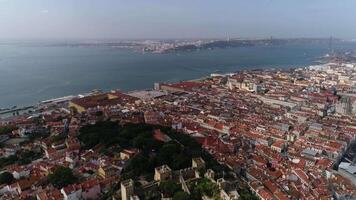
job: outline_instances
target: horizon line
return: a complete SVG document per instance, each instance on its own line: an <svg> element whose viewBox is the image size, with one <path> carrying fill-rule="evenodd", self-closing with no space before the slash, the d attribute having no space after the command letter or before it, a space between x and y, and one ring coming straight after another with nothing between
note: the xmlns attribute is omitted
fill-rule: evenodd
<svg viewBox="0 0 356 200"><path fill-rule="evenodd" d="M141 41L154 40L158 41L167 40L228 40L226 39L235 40L260 40L281 39L286 40L291 39L289 40L298 39L328 39L332 38L334 40L339 40L344 41L355 42L356 38L354 39L348 39L330 36L328 37L303 37L305 36L297 37L276 37L270 36L268 37L188 37L176 38L170 37L164 38L166 37L158 38L148 38L150 37L144 38L131 38L109 37L87 38L74 38L76 37L70 38L0 38L0 42L16 42L14 41L23 42L46 41L91 41L100 40L98 41L112 40L110 41L116 40L125 41L123 40L130 41L138 41L143 40Z"/></svg>

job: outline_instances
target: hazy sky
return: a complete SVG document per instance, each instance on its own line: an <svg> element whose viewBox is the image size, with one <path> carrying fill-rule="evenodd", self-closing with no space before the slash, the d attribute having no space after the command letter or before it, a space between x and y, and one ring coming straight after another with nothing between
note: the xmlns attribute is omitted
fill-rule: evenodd
<svg viewBox="0 0 356 200"><path fill-rule="evenodd" d="M352 39L356 38L356 0L0 0L0 39L25 39L56 38L60 39L79 38L199 38L225 37L235 37L326 37L332 35L339 38Z"/></svg>

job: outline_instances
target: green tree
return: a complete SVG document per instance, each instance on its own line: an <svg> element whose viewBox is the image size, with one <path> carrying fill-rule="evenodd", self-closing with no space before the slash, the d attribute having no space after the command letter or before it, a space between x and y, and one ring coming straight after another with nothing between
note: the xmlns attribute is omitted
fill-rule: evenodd
<svg viewBox="0 0 356 200"><path fill-rule="evenodd" d="M161 191L164 195L168 197L172 197L175 193L179 191L180 189L179 185L174 182L175 181L169 180L168 181L164 181L160 183L159 187Z"/></svg>
<svg viewBox="0 0 356 200"><path fill-rule="evenodd" d="M71 184L75 183L77 180L77 179L74 175L71 169L66 167L60 166L51 174L48 176L48 180L52 183L52 185L59 189Z"/></svg>
<svg viewBox="0 0 356 200"><path fill-rule="evenodd" d="M141 153L141 154L136 155L134 158L132 158L127 168L130 170L133 170L133 173L138 176L143 173L149 172L150 171L154 169L151 167L149 162L147 156L146 156Z"/></svg>
<svg viewBox="0 0 356 200"><path fill-rule="evenodd" d="M170 166L172 166L173 169L180 169L185 168L191 165L191 157L186 155L187 154L182 153L174 155L174 158Z"/></svg>
<svg viewBox="0 0 356 200"><path fill-rule="evenodd" d="M217 185L209 180L205 178L201 180L196 184L191 185L192 199L201 199L202 196L205 195L211 198L214 198L218 196L219 194L219 189Z"/></svg>
<svg viewBox="0 0 356 200"><path fill-rule="evenodd" d="M109 121L105 121L103 122L98 122L97 124L93 125L89 125L84 127L80 129L80 133L78 137L80 141L84 144L84 148L89 149L94 147L99 144L103 144L109 146L117 142L117 140L119 132L119 127L118 123Z"/></svg>
<svg viewBox="0 0 356 200"><path fill-rule="evenodd" d="M172 141L172 142L164 144L160 149L157 156L158 157L158 161L160 165L167 164L175 169L179 169L179 167L183 168L188 166L183 166L181 165L187 162L183 161L188 157L189 159L188 155L183 156L185 158L182 158L182 156L177 156L181 153L182 150L181 147L178 143Z"/></svg>
<svg viewBox="0 0 356 200"><path fill-rule="evenodd" d="M4 134L8 134L12 132L12 131L17 129L16 128L15 126L2 126L4 127L0 127L0 135Z"/></svg>
<svg viewBox="0 0 356 200"><path fill-rule="evenodd" d="M18 163L21 165L29 164L30 163L34 160L39 159L42 155L42 153L40 152L36 152L31 150L29 151L24 151L20 153Z"/></svg>
<svg viewBox="0 0 356 200"><path fill-rule="evenodd" d="M179 191L175 193L173 197L173 200L189 200L191 199L189 194L185 192L181 191Z"/></svg>
<svg viewBox="0 0 356 200"><path fill-rule="evenodd" d="M0 184L11 184L14 180L14 178L12 174L8 172L3 172L5 173L0 174Z"/></svg>
<svg viewBox="0 0 356 200"><path fill-rule="evenodd" d="M239 190L240 197L239 200L258 200L259 198L246 188L242 188L244 189Z"/></svg>
<svg viewBox="0 0 356 200"><path fill-rule="evenodd" d="M152 137L152 133L150 132L145 132L141 133L136 137L132 140L132 143L134 147L142 150L146 152L150 152L153 149L158 149L161 145L161 143L156 140L155 141Z"/></svg>
<svg viewBox="0 0 356 200"><path fill-rule="evenodd" d="M149 191L145 193L144 198L144 200L153 200L162 199L159 197L161 197L159 192L157 191L156 191L152 190L154 191Z"/></svg>
<svg viewBox="0 0 356 200"><path fill-rule="evenodd" d="M12 155L10 156L5 158L4 156L4 158L0 158L0 168L16 163L18 161L18 157L16 155Z"/></svg>

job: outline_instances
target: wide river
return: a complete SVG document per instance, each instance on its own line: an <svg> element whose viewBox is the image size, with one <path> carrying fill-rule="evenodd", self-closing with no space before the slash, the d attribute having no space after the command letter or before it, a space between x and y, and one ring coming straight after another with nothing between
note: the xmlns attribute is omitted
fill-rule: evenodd
<svg viewBox="0 0 356 200"><path fill-rule="evenodd" d="M207 50L180 53L164 54L154 54L137 52L129 50L112 49L108 47L76 47L10 44L0 44L0 108L4 107L30 105L42 100L88 92L94 89L108 90L113 89L120 89L124 91L151 88L154 82L173 82L198 78L216 72L232 72L243 69L264 68L282 68L304 66L310 65L321 56L329 52L327 45L289 45L269 47L249 47ZM356 45L344 45L334 48L343 49L356 49Z"/></svg>

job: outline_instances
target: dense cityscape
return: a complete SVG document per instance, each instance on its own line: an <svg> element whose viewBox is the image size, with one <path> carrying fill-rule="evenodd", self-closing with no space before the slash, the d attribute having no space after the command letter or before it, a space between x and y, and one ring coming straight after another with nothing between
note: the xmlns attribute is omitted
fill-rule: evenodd
<svg viewBox="0 0 356 200"><path fill-rule="evenodd" d="M133 1L113 0L0 0L0 200L356 200L356 25L356 0L300 0L296 1L276 0L233 0L227 1L205 0L137 0Z"/></svg>
<svg viewBox="0 0 356 200"><path fill-rule="evenodd" d="M213 74L202 79L172 83L155 83L152 90L133 91L124 93L118 90L107 92L94 91L87 94L60 98L44 101L26 111L4 117L0 122L0 168L0 199L74 200L85 199L213 199L261 199L265 200L304 199L356 199L356 143L356 64L339 55L328 59L328 63L293 69L247 70L226 74Z"/></svg>

